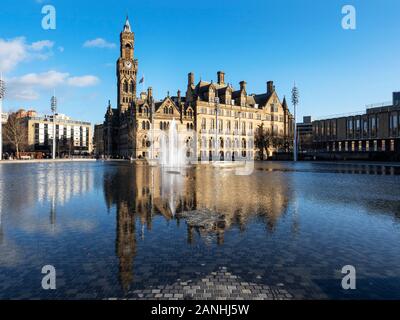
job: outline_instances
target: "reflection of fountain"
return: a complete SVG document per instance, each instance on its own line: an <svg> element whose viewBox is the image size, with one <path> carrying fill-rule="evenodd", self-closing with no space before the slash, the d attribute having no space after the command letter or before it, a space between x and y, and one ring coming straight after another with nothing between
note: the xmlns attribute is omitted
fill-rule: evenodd
<svg viewBox="0 0 400 320"><path fill-rule="evenodd" d="M187 164L185 152L185 145L183 141L179 141L181 140L178 134L177 125L175 119L173 119L169 126L168 135L164 135L161 137L160 146L161 155L160 159L160 163L163 167L174 168L179 168Z"/></svg>
<svg viewBox="0 0 400 320"><path fill-rule="evenodd" d="M178 204L179 204L183 186L183 178L181 174L172 174L168 170L167 172L162 172L161 180L162 178L161 187L161 196L164 200L172 216L175 216Z"/></svg>

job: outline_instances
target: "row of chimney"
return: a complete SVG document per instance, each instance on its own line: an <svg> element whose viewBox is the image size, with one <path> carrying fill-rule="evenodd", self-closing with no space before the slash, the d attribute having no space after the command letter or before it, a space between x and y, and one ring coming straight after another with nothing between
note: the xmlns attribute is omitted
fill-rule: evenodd
<svg viewBox="0 0 400 320"><path fill-rule="evenodd" d="M218 71L217 74L217 83L220 85L224 85L225 83L225 72L221 71ZM268 81L267 84L267 93L270 94L274 92L275 91L275 87L273 81ZM192 72L191 71L188 75L188 86L190 86L194 85L195 80L194 79L194 73ZM238 84L240 85L240 90L246 90L246 85L248 84L244 81L242 81Z"/></svg>

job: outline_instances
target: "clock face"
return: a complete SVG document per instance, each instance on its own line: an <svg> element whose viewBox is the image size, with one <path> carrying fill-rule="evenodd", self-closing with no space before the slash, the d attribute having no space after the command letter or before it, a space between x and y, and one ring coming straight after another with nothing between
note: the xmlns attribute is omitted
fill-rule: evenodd
<svg viewBox="0 0 400 320"><path fill-rule="evenodd" d="M132 65L131 61L125 61L125 67L129 69L133 66Z"/></svg>

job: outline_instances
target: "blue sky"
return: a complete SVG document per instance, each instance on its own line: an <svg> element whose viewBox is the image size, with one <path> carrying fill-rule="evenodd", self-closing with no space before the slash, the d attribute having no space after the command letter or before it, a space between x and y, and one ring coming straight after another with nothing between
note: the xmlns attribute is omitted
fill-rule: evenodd
<svg viewBox="0 0 400 320"><path fill-rule="evenodd" d="M128 12L135 35L135 57L139 59L139 75L145 74L146 86L152 86L156 97L161 98L169 91L174 95L178 89L185 91L188 71L194 71L196 80L215 80L217 70L226 71L226 81L237 87L240 80L247 80L249 93L265 92L266 80L274 80L279 96L288 95L295 80L300 90L299 120L304 114L319 117L363 110L366 104L391 100L392 91L400 90L399 61L400 4L398 0L365 0L361 1L313 0L248 0L190 1L172 0L120 1L2 0L0 11L0 66L8 83L8 95L4 103L5 109L32 108L42 113L49 113L49 100L54 88L59 99L59 111L78 119L102 123L108 99L116 106L116 83L115 62L119 54L119 35ZM341 28L342 7L347 4L354 5L357 15L357 30L345 30ZM43 30L41 8L47 4L55 5L58 24L56 30Z"/></svg>

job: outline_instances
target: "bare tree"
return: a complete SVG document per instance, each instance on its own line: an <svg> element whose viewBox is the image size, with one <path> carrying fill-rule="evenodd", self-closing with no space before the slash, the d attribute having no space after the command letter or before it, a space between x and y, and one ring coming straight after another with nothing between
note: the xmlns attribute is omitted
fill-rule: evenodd
<svg viewBox="0 0 400 320"><path fill-rule="evenodd" d="M264 151L268 153L268 149L272 146L272 136L270 133L270 131L265 128L264 129L264 124L260 124L256 130L255 139L255 144L259 151L260 156L260 160L264 160Z"/></svg>
<svg viewBox="0 0 400 320"><path fill-rule="evenodd" d="M9 114L7 122L4 127L4 131L5 141L14 149L16 153L16 157L19 158L20 156L20 152L24 150L28 143L28 131L27 124L24 118L19 117L17 113L13 112Z"/></svg>

